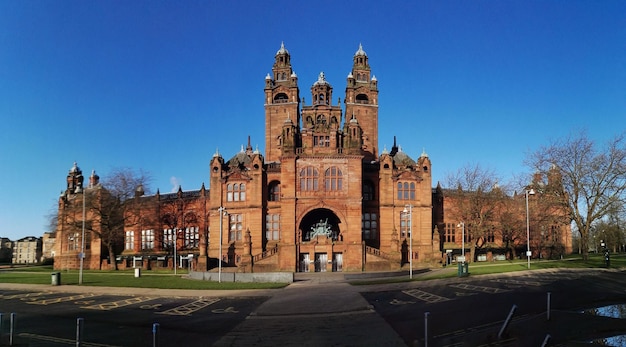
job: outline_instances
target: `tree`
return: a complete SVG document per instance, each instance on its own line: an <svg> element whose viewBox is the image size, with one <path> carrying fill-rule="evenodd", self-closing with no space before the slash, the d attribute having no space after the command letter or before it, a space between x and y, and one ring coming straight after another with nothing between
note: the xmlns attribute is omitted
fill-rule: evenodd
<svg viewBox="0 0 626 347"><path fill-rule="evenodd" d="M449 198L453 199L454 208L451 212L453 219L464 222L466 243L470 246L470 253L471 259L475 260L477 248L481 248L486 245L488 240L493 239L496 226L496 221L499 217L498 212L506 199L506 193L497 185L498 179L494 172L477 165L466 165L453 174L448 175L447 182L449 187L457 187L449 192Z"/></svg>
<svg viewBox="0 0 626 347"><path fill-rule="evenodd" d="M125 227L139 224L142 220L138 206L138 199L134 199L140 190L143 195L143 187L149 182L149 176L142 172L136 172L127 168L118 168L112 170L108 177L104 179L101 184L83 189L85 208L87 216L85 225L85 229L94 237L99 238L103 249L103 256L108 255L117 271L117 264L114 257L120 252L124 242ZM81 203L73 203L66 212L66 218L70 217L68 221L75 229L79 229L82 222L82 217L78 217L83 207Z"/></svg>
<svg viewBox="0 0 626 347"><path fill-rule="evenodd" d="M595 143L589 139L585 131L557 140L529 155L527 161L534 169L551 177L555 180L559 180L562 191L553 191L554 196L560 198L568 211L569 217L574 223L580 235L581 247L583 259L588 260L589 244L589 236L593 226L613 209L622 209L625 200L626 188L626 146L624 134L615 137L608 141L604 147L598 149Z"/></svg>

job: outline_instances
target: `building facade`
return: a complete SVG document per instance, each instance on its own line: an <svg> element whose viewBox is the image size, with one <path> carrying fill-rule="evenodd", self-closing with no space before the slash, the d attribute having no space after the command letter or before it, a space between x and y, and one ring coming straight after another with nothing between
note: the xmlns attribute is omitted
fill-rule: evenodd
<svg viewBox="0 0 626 347"><path fill-rule="evenodd" d="M0 263L11 263L12 261L13 247L13 243L14 242L9 239L4 237L0 237Z"/></svg>
<svg viewBox="0 0 626 347"><path fill-rule="evenodd" d="M290 52L281 44L264 84L265 155L253 149L248 138L246 146L228 159L215 152L209 164L209 188L165 194L144 195L143 187L137 187L134 198L126 202L133 205L125 210L127 222L114 259L108 256L98 238L87 233L87 268L97 268L114 261L121 267L188 267L204 271L216 271L219 263L228 271L254 272L271 271L308 272L397 270L412 262L424 266L442 262L444 256L442 220L435 212L443 209L444 201L433 188L431 159L424 152L414 159L397 147L395 137L390 151L378 148L379 134L378 82L371 69L368 56L360 45L352 59L352 68L347 77L342 101L333 95L334 88L322 71L309 89L310 104L302 97L298 78L292 66ZM57 234L55 267L77 267L79 230L60 219ZM67 189L61 194L59 209L82 202L82 173L75 164L67 176ZM89 189L98 178L91 177Z"/></svg>
<svg viewBox="0 0 626 347"><path fill-rule="evenodd" d="M28 236L18 240L14 242L12 264L35 264L39 263L41 258L42 252L42 243L41 238L36 237L32 236Z"/></svg>

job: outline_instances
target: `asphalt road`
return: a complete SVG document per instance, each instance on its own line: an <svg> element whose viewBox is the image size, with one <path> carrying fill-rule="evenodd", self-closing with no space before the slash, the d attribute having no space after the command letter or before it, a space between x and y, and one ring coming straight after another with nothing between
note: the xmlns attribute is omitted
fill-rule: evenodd
<svg viewBox="0 0 626 347"><path fill-rule="evenodd" d="M552 270L470 277L417 283L405 283L392 286L388 285L371 288L362 294L374 307L376 311L403 339L407 345L425 345L426 334L430 346L466 346L489 345L532 346L568 346L587 345L594 342L608 342L613 346L626 346L626 274L618 271L588 270ZM615 310L620 311L621 319L597 315L597 309L609 305L614 305Z"/></svg>
<svg viewBox="0 0 626 347"><path fill-rule="evenodd" d="M544 270L404 283L355 286L347 284L342 274L312 274L283 289L239 292L219 291L183 291L101 288L69 286L12 286L0 283L0 311L3 315L0 330L0 345L8 345L10 312L15 313L14 346L61 346L76 345L77 318L83 318L82 346L153 346L153 323L159 324L156 336L158 346L303 346L425 346L543 346L587 346L594 341L608 341L615 346L626 346L626 338L605 338L626 334L626 272L615 270ZM621 319L581 312L615 304L622 310Z"/></svg>
<svg viewBox="0 0 626 347"><path fill-rule="evenodd" d="M14 345L43 346L62 346L75 345L77 331L78 317L83 319L82 336L83 346L153 346L153 333L154 323L158 323L156 338L159 346L176 346L184 342L185 347L213 345L224 333L232 329L249 315L266 297L235 298L221 297L166 297L146 295L123 296L86 293L62 293L44 290L40 291L3 291L0 297L0 312L4 312L1 342L8 344L11 312L15 313Z"/></svg>

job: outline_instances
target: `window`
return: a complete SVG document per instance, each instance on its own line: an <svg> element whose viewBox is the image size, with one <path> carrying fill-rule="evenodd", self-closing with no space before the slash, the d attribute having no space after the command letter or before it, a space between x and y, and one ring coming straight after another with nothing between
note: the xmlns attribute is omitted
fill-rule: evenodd
<svg viewBox="0 0 626 347"><path fill-rule="evenodd" d="M495 233L493 229L490 229L486 231L486 242L491 243L495 242Z"/></svg>
<svg viewBox="0 0 626 347"><path fill-rule="evenodd" d="M245 188L245 184L243 183L239 183L241 184L234 183L236 184L228 184L227 187L227 201L245 201L246 197Z"/></svg>
<svg viewBox="0 0 626 347"><path fill-rule="evenodd" d="M377 227L377 214L373 213L364 213L362 217L362 228L363 238L367 240L375 240L378 238Z"/></svg>
<svg viewBox="0 0 626 347"><path fill-rule="evenodd" d="M167 249L173 248L175 237L175 231L171 229L164 229L163 234L163 246L166 250Z"/></svg>
<svg viewBox="0 0 626 347"><path fill-rule="evenodd" d="M275 181L270 183L268 191L268 200L271 201L280 201L280 183Z"/></svg>
<svg viewBox="0 0 626 347"><path fill-rule="evenodd" d="M334 191L342 189L342 174L341 170L336 167L331 167L326 170L325 175L325 187L326 191Z"/></svg>
<svg viewBox="0 0 626 347"><path fill-rule="evenodd" d="M400 237L403 238L409 238L411 237L410 232L410 221L411 217L409 213L405 213L403 211L400 215Z"/></svg>
<svg viewBox="0 0 626 347"><path fill-rule="evenodd" d="M456 224L451 223L447 223L446 225L445 232L444 236L445 240L444 242L450 242L454 243L455 242L456 228Z"/></svg>
<svg viewBox="0 0 626 347"><path fill-rule="evenodd" d="M363 200L366 201L373 201L374 199L374 188L371 182L365 182L363 186Z"/></svg>
<svg viewBox="0 0 626 347"><path fill-rule="evenodd" d="M415 200L415 183L413 182L398 182L397 187L397 196L398 200Z"/></svg>
<svg viewBox="0 0 626 347"><path fill-rule="evenodd" d="M199 227L195 226L193 226L185 229L184 240L185 248L198 248L199 246Z"/></svg>
<svg viewBox="0 0 626 347"><path fill-rule="evenodd" d="M229 240L230 242L235 241L241 241L242 239L242 215L240 214L230 214L229 223Z"/></svg>
<svg viewBox="0 0 626 347"><path fill-rule="evenodd" d="M279 240L280 236L280 215L278 214L267 214L266 217L266 239L269 240L275 240L275 241Z"/></svg>
<svg viewBox="0 0 626 347"><path fill-rule="evenodd" d="M328 136L315 136L313 137L314 143L314 147L330 147L330 137Z"/></svg>
<svg viewBox="0 0 626 347"><path fill-rule="evenodd" d="M77 233L72 233L68 235L68 245L67 247L68 251L72 251L80 249L79 248L79 239L80 241L79 234ZM20 247L22 246L20 243Z"/></svg>
<svg viewBox="0 0 626 347"><path fill-rule="evenodd" d="M319 175L317 169L309 166L304 168L300 172L300 189L303 191L318 191L318 177Z"/></svg>
<svg viewBox="0 0 626 347"><path fill-rule="evenodd" d="M141 235L141 249L144 250L154 249L154 231L152 230L142 230Z"/></svg>
<svg viewBox="0 0 626 347"><path fill-rule="evenodd" d="M125 234L125 250L134 250L134 231L126 231Z"/></svg>

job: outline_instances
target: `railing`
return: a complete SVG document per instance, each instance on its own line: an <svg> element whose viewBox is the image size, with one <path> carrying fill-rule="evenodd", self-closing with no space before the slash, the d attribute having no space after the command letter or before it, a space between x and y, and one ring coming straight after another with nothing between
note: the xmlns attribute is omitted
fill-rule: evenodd
<svg viewBox="0 0 626 347"><path fill-rule="evenodd" d="M281 164L279 163L270 163L267 167L267 171L270 172L280 172L281 168Z"/></svg>
<svg viewBox="0 0 626 347"><path fill-rule="evenodd" d="M258 262L259 261L267 258L274 255L274 254L278 253L278 245L275 245L274 247L263 252L253 257L254 262Z"/></svg>
<svg viewBox="0 0 626 347"><path fill-rule="evenodd" d="M376 256L381 257L385 259L390 260L390 256L376 248L368 246L365 246L365 249L366 253L371 254Z"/></svg>

